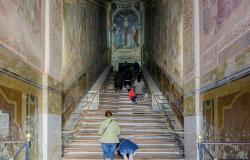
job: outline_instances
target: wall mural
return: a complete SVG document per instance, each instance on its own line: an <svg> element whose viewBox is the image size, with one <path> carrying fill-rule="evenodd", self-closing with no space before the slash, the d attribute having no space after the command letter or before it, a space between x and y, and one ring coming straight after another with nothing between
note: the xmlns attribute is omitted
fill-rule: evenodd
<svg viewBox="0 0 250 160"><path fill-rule="evenodd" d="M216 33L219 29L221 24L230 16L234 9L238 7L241 1L242 0L204 0L203 3L203 20L204 18L203 25L203 29L206 34L211 33Z"/></svg>
<svg viewBox="0 0 250 160"><path fill-rule="evenodd" d="M204 124L204 138L208 141L226 141L245 142L250 140L250 116L249 118L250 110L250 85L250 77L247 77L227 84L204 93L201 96ZM224 159L248 159L250 156L250 145L219 145L217 146L208 146L210 150L216 157L220 157Z"/></svg>
<svg viewBox="0 0 250 160"><path fill-rule="evenodd" d="M103 6L98 5L92 2L78 1L70 2L72 1L64 1L64 30L65 36L64 47L65 47L63 73L64 84L63 115L63 124L67 121L82 97L86 94L86 91L90 88L107 65L108 60L107 57L107 24L106 20L107 16L107 8Z"/></svg>
<svg viewBox="0 0 250 160"><path fill-rule="evenodd" d="M138 17L134 11L130 10L121 10L123 11L119 11L114 17L113 22L113 32L112 36L113 42L113 47L116 49L131 49L138 48L139 46L139 21Z"/></svg>
<svg viewBox="0 0 250 160"><path fill-rule="evenodd" d="M27 59L27 62L34 64L36 66L41 67L41 51L42 47L41 38L41 33L42 29L41 24L41 0L2 0L0 3L0 43L1 43L9 47L20 55Z"/></svg>
<svg viewBox="0 0 250 160"><path fill-rule="evenodd" d="M182 1L169 1L168 5L165 3L158 3L154 6L148 7L145 8L145 16L148 17L145 22L145 38L145 50L150 54L150 58L155 59L156 63L162 70L165 74L171 77L175 82L181 86L182 84L183 63L182 59L183 55L183 26ZM165 18L170 17L172 18Z"/></svg>

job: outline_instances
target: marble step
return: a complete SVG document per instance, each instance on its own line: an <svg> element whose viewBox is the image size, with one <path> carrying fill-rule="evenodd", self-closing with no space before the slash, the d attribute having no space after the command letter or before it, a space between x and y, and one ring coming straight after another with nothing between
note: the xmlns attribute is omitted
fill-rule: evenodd
<svg viewBox="0 0 250 160"><path fill-rule="evenodd" d="M134 159L138 160L137 159L137 157L142 159L151 158L151 160L155 160L155 158L165 158L163 159L172 158L182 158L182 152L176 151L162 151L154 152L156 151L150 152L144 152L138 151L134 157ZM73 153L67 152L69 153L64 154L64 158L83 158L84 156L85 160L87 158L102 158L102 152L87 152L81 151L83 152L71 152Z"/></svg>
<svg viewBox="0 0 250 160"><path fill-rule="evenodd" d="M120 130L125 131L127 130L132 132L133 129L133 132L140 132L142 130L166 130L170 128L167 126L138 126L140 127L131 125L129 126L119 125L122 129ZM84 125L85 128L80 129L80 131L86 130L85 131L89 130L93 129L91 130L96 130L100 127L99 126L89 125Z"/></svg>
<svg viewBox="0 0 250 160"><path fill-rule="evenodd" d="M172 137L173 138L157 139L140 139L134 138L136 139L130 139L133 141L137 143L138 144L142 143L151 144L160 144L171 143L175 143L175 139ZM69 140L68 143L72 144L73 143L81 144L81 143L85 144L86 143L98 143L99 141L99 139L71 139L73 140Z"/></svg>
<svg viewBox="0 0 250 160"><path fill-rule="evenodd" d="M132 109L133 110L137 110L135 109L140 110L151 110L149 111L153 112L152 109L152 107L151 106L143 105L139 105L135 107L133 104L131 104L126 106L122 105L101 105L99 106L99 110L105 109L107 110L111 109L116 110L114 109L119 110L128 110L128 111Z"/></svg>
<svg viewBox="0 0 250 160"><path fill-rule="evenodd" d="M63 145L65 149L66 148L82 148L83 150L91 148L99 148L101 147L101 143L99 142L95 142L97 143L82 144L84 143L72 143L74 144L67 143ZM179 149L178 146L178 144L174 142L170 143L171 142L164 144L154 144L142 143L138 144L140 148L174 148Z"/></svg>
<svg viewBox="0 0 250 160"><path fill-rule="evenodd" d="M100 106L99 109L99 111L103 111L104 109L104 111L108 110L116 112L117 111L129 111L127 112L132 111L136 111L141 112L145 111L153 113L151 112L153 112L151 108L149 107L145 108L145 107L143 108L139 107L135 107L131 106L126 108L124 107L118 107L120 106L114 107L106 107Z"/></svg>
<svg viewBox="0 0 250 160"><path fill-rule="evenodd" d="M167 148L140 148L139 151L144 152L165 152L165 151L169 152L173 152L177 151L181 152L182 151L177 148L171 147ZM84 150L81 148L64 148L64 153L71 152L71 153L74 152L80 152ZM102 148L100 147L97 147L93 148L89 148L88 151L93 152L93 151L102 152Z"/></svg>
<svg viewBox="0 0 250 160"><path fill-rule="evenodd" d="M150 150L144 151L142 150L141 152L140 148L136 153L137 157L138 156L141 154L160 154L165 155L165 156L169 154L170 155L179 155L183 154L182 151L178 150L158 150L148 151ZM77 155L81 154L82 155L87 154L85 155L92 154L93 154L97 156L98 154L98 156L102 156L102 154L103 154L101 150L100 151L96 151L95 150L91 151L69 151L64 153L64 155Z"/></svg>
<svg viewBox="0 0 250 160"><path fill-rule="evenodd" d="M128 115L132 115L141 116L139 115L146 116L163 116L163 114L161 113L146 111L148 112L138 111L131 109L130 111L117 110L113 110L113 112L112 112L114 116L117 115L117 116ZM104 115L106 110L101 110L101 109L97 111L90 111L86 114L89 115Z"/></svg>
<svg viewBox="0 0 250 160"><path fill-rule="evenodd" d="M119 113L113 112L113 116L111 117L116 118L125 118L123 117L130 118L146 118L144 119L151 118L164 119L164 115L162 114L152 113L146 114L135 112L136 113L126 112L117 112ZM105 115L105 111L99 112L101 111L97 112L93 111L93 112L90 111L84 116L89 117L95 117L106 118Z"/></svg>
<svg viewBox="0 0 250 160"><path fill-rule="evenodd" d="M112 120L113 119L118 121L123 120L133 120L137 121L136 120L147 121L158 122L156 121L165 122L165 120L158 117L135 117L137 116L131 117L125 116L121 117L117 116L113 116ZM86 121L90 120L101 121L105 120L107 118L104 116L87 116L83 118L84 122L86 119Z"/></svg>
<svg viewBox="0 0 250 160"><path fill-rule="evenodd" d="M120 137L126 137L126 138L131 140L136 139L153 139L151 138L156 139L173 139L174 137L174 135L163 135L153 136L155 137L145 135L141 136L140 135L136 136L134 135L130 135L124 136L126 135L120 135ZM94 140L99 140L100 138L100 136L98 135L75 135L74 138L76 139L91 140L89 139Z"/></svg>
<svg viewBox="0 0 250 160"><path fill-rule="evenodd" d="M135 104L131 102L133 101L124 102L126 101L122 102L114 102L116 101L111 102L105 101L107 102L100 102L100 106L105 105L130 105L135 107L138 106L142 106L140 105L145 106L146 105L150 106L150 103L144 103L138 102Z"/></svg>
<svg viewBox="0 0 250 160"><path fill-rule="evenodd" d="M103 158L95 158L87 157L86 159L81 157L82 158L78 158L68 157L69 158L63 157L62 160L103 160ZM183 160L185 159L177 158L167 158L161 157L163 158L153 158L153 160ZM145 158L136 157L136 160L152 160L152 157L147 157L149 158L143 157ZM123 159L119 157L117 158L115 159L117 160L121 160Z"/></svg>
<svg viewBox="0 0 250 160"><path fill-rule="evenodd" d="M141 108L145 107L148 108L152 108L151 104L147 103L145 103L137 102L136 104L131 102L127 103L100 103L98 108L103 107L110 107L108 106L113 107L128 107L137 108Z"/></svg>
<svg viewBox="0 0 250 160"><path fill-rule="evenodd" d="M143 133L143 136L149 136L153 137L162 136L171 136L174 134L170 132L146 132L148 133ZM76 133L75 131L75 136L99 136L98 133L99 132L86 132L88 133L84 132L78 131ZM132 136L136 137L138 136L142 136L141 132L121 132L121 137L127 137Z"/></svg>
<svg viewBox="0 0 250 160"><path fill-rule="evenodd" d="M156 126L160 127L164 126L168 126L167 125L164 120L157 120L153 122L150 120L118 120L116 121L120 124L118 125L125 126L130 126L141 127ZM79 123L85 126L91 126L89 125L94 126L92 125L99 126L101 123L101 121L97 120L89 120L82 122Z"/></svg>
<svg viewBox="0 0 250 160"><path fill-rule="evenodd" d="M171 133L171 132L165 129L161 129L157 128L157 130L155 129L147 129L141 128L143 129L136 128L138 129L121 128L121 132L124 134L129 132L134 133L144 133L142 134L147 133ZM98 128L92 128L94 129L90 128L82 128L78 131L83 132L88 132L86 133L92 132L96 132L96 133L98 132Z"/></svg>

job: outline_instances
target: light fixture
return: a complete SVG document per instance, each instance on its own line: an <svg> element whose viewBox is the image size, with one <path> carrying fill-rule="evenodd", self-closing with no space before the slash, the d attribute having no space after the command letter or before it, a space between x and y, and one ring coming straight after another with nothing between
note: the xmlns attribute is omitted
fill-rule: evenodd
<svg viewBox="0 0 250 160"><path fill-rule="evenodd" d="M26 133L26 139L27 141L31 141L32 134L30 133Z"/></svg>
<svg viewBox="0 0 250 160"><path fill-rule="evenodd" d="M198 138L198 142L201 142L203 138L201 135L198 135L197 140Z"/></svg>

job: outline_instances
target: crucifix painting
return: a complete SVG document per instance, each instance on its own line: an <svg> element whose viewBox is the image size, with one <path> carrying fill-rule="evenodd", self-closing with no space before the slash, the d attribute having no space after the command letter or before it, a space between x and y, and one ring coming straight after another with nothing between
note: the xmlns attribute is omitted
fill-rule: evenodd
<svg viewBox="0 0 250 160"><path fill-rule="evenodd" d="M139 22L138 17L134 11L130 10L122 10L115 15L113 21L113 26L115 26L112 36L113 36L113 47L116 49L131 49L138 48L139 46Z"/></svg>

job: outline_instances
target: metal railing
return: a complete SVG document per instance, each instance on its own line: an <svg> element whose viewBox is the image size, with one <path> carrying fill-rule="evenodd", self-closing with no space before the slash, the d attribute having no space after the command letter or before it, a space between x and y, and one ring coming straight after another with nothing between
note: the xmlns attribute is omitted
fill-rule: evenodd
<svg viewBox="0 0 250 160"><path fill-rule="evenodd" d="M246 153L250 151L250 142L204 142L206 141L202 142L199 141L198 143L199 155L199 160L210 159L247 159L249 158L247 154L250 154L250 153ZM241 152L241 154L234 157L232 157L232 155L225 156L227 155L221 156L217 155L207 147L210 146L232 146L230 147L234 148L232 147L236 145L239 146L249 146L249 147L244 155L243 151L244 152L243 150L239 151L238 152ZM237 151L233 151L235 152L235 155ZM227 151L223 151L224 153ZM217 148L218 150L218 147Z"/></svg>
<svg viewBox="0 0 250 160"><path fill-rule="evenodd" d="M184 137L179 135L181 134L179 133L184 133L184 130L176 130L174 125L173 123L175 120L170 117L174 115L169 115L169 112L167 112L167 108L168 109L165 105L171 104L167 102L165 98L161 98L163 97L164 97L164 96L156 94L149 90L151 94L155 100L155 101L160 108L161 110L161 112L163 112L167 122L168 122L168 124L170 128L170 132L173 133L175 139L178 143L178 145L183 151L183 157L184 155L184 146L183 141ZM164 101L166 102L159 102L159 100Z"/></svg>
<svg viewBox="0 0 250 160"><path fill-rule="evenodd" d="M64 130L61 132L66 134L62 136L63 140L64 143L68 141L72 136L74 139L75 135L75 132L77 132L79 128L79 119L80 121L81 117L85 117L83 116L85 115L87 110L88 110L90 106L93 102L97 95L99 95L99 91L97 92L93 92L87 93L86 97L84 97L88 99L87 100L90 98L91 98L91 101L79 101L81 102L79 103L86 102L85 106L80 108L80 110L83 112L75 112L72 114L78 114L78 116L72 120L76 120L75 125L75 126L72 130L66 131ZM92 96L89 96L90 95Z"/></svg>
<svg viewBox="0 0 250 160"><path fill-rule="evenodd" d="M15 153L12 158L8 159L10 160L14 160L19 156L21 152L25 149L25 160L30 160L30 153L31 141L28 137L27 140L0 140L0 143L5 144L20 144L21 146Z"/></svg>

